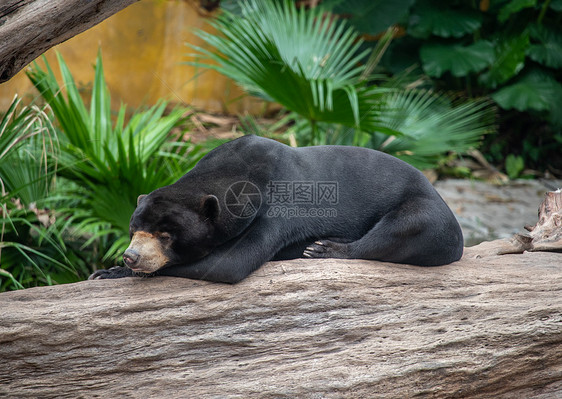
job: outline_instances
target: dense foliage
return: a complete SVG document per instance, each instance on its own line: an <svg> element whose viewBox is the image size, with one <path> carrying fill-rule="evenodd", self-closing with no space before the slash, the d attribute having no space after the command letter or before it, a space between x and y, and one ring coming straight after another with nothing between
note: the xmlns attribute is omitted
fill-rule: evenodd
<svg viewBox="0 0 562 399"><path fill-rule="evenodd" d="M2 187L2 234L0 248L0 290L81 280L95 268L110 265L120 256L128 242L129 219L135 207L137 196L171 183L184 174L203 154L203 149L183 142L169 132L182 121L185 110L174 109L164 115L166 103L162 102L146 110L141 110L128 115L126 107L122 104L117 115L112 115L110 95L104 79L101 55L97 59L89 109L85 104L81 94L64 61L60 56L58 60L62 77L62 86L45 60L45 69L35 63L27 74L47 104L47 108L25 107L18 111L19 100L15 101L0 122L0 172Z"/></svg>
<svg viewBox="0 0 562 399"><path fill-rule="evenodd" d="M46 201L52 188L53 165L47 161L47 154L57 153L57 143L54 129L44 110L37 107L26 107L19 109L21 100L16 97L7 111L0 120L0 177L1 192L0 207L0 292L9 286L21 288L38 280L43 283L50 283L52 273L71 271L64 243L53 224L52 216L46 207Z"/></svg>
<svg viewBox="0 0 562 399"><path fill-rule="evenodd" d="M324 0L321 5L345 17L363 34L376 35L390 25L400 26L398 37L391 44L382 61L386 73L399 74L406 68L418 66L418 72L431 77L430 84L437 89L460 92L465 96L489 96L497 105L499 114L498 133L488 136L483 150L490 160L499 163L506 161L505 167L513 177L526 166L544 170L548 168L562 175L562 106L562 0L455 0L444 3L434 0Z"/></svg>
<svg viewBox="0 0 562 399"><path fill-rule="evenodd" d="M295 137L299 145L324 144L360 145L387 151L421 168L437 166L450 154L462 153L478 145L487 132L482 152L491 160L502 165L511 178L520 177L528 167L562 176L562 0L455 0L444 3L433 0L326 0L315 2L283 0L222 0L223 12L211 22L219 34L199 33L207 45L195 48L191 63L217 70L235 80L252 94L280 104L289 112L282 122L290 126L287 134ZM4 114L0 114L0 291L46 284L80 281L94 269L113 264L128 242L128 222L138 196L175 181L199 160L207 149L184 142L175 132L186 111L178 108L168 110L165 101L145 110L129 111L124 104L113 114L100 54L97 59L90 99L76 84L62 57L58 59L62 82L58 81L46 60L44 68L35 63L27 73L44 102L23 107L17 96ZM241 122L251 132L263 131L250 118Z"/></svg>
<svg viewBox="0 0 562 399"><path fill-rule="evenodd" d="M463 152L476 145L483 134L489 131L493 121L491 109L483 101L467 101L462 103L446 96L408 86L411 82L405 79L381 80L371 73L392 37L392 31L388 32L375 48L362 48L362 42L355 30L320 7L311 9L299 8L291 1L252 1L240 2L236 14L225 11L211 23L220 34L198 33L212 49L190 46L197 50L193 64L215 69L235 80L250 93L271 101L275 101L286 107L295 126L290 132L294 133L300 145L321 144L353 144L384 150L419 167L433 167L449 151Z"/></svg>

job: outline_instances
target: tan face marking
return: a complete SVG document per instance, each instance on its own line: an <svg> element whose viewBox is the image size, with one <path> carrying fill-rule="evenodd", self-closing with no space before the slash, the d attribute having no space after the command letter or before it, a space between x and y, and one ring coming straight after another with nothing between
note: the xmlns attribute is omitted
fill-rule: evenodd
<svg viewBox="0 0 562 399"><path fill-rule="evenodd" d="M133 236L130 244L127 250L132 250L139 254L139 259L132 269L135 271L146 273L152 273L165 266L169 259L164 253L165 248L157 237L158 233L153 234L142 231L136 231Z"/></svg>

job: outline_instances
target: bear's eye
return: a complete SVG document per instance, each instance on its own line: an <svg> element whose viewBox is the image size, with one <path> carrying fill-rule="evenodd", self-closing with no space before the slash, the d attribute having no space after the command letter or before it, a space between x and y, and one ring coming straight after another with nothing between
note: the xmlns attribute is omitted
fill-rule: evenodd
<svg viewBox="0 0 562 399"><path fill-rule="evenodd" d="M171 234L164 232L162 232L158 234L158 238L163 241L165 242L169 242L172 239Z"/></svg>

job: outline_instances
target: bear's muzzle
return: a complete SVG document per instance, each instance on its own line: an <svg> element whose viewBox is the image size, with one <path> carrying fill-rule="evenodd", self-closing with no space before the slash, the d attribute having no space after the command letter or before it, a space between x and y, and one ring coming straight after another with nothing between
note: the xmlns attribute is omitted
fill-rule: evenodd
<svg viewBox="0 0 562 399"><path fill-rule="evenodd" d="M164 249L160 240L153 234L142 231L138 231L134 233L129 246L123 255L123 259L126 266L136 272L151 273L156 271L165 266L169 261L169 259L164 252Z"/></svg>

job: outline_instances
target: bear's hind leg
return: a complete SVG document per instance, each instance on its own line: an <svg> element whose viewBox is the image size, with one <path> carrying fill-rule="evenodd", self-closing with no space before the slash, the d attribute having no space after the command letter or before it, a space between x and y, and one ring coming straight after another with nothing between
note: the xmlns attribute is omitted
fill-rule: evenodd
<svg viewBox="0 0 562 399"><path fill-rule="evenodd" d="M387 224L381 221L372 229L360 239L350 243L341 243L326 239L321 239L309 245L303 253L303 257L312 258L364 259L385 261L399 263L407 263L418 264L413 258L415 254L420 250L420 242L424 240L416 234L396 234L395 228L389 228Z"/></svg>
<svg viewBox="0 0 562 399"><path fill-rule="evenodd" d="M462 234L453 216L445 213L443 209L430 200L418 199L416 202L412 201L402 204L402 206L386 215L370 230L361 238L350 243L341 243L332 241L328 239L322 239L308 246L302 256L314 258L367 259L427 266L450 263L459 259L462 254Z"/></svg>

